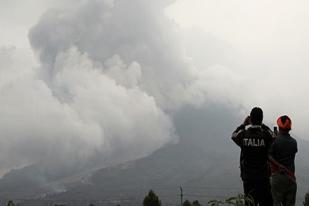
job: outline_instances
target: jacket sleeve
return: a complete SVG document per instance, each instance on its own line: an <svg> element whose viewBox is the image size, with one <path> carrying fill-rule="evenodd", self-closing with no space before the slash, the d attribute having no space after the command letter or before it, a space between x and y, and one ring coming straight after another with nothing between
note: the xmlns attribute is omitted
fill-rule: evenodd
<svg viewBox="0 0 309 206"><path fill-rule="evenodd" d="M269 154L271 157L276 158L276 140L274 141L273 142L270 147Z"/></svg>
<svg viewBox="0 0 309 206"><path fill-rule="evenodd" d="M232 139L237 145L241 147L242 145L242 140L243 134L245 130L245 125L241 124L243 125L241 125L238 127L236 129L233 133L232 135Z"/></svg>

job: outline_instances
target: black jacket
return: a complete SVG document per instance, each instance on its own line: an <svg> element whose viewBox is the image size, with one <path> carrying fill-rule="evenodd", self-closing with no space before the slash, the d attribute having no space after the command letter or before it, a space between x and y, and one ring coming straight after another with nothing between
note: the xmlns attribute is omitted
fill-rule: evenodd
<svg viewBox="0 0 309 206"><path fill-rule="evenodd" d="M262 179L270 177L270 170L268 162L268 155L273 139L272 131L268 127L264 125L260 126L261 125L253 125L246 129L244 125L240 125L234 132L232 136L232 139L241 149L240 161L241 177L243 180L252 179Z"/></svg>

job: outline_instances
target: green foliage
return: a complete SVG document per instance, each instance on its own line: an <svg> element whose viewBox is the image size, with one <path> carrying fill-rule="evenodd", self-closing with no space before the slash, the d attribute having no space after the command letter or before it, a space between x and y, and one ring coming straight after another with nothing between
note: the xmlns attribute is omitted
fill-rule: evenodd
<svg viewBox="0 0 309 206"><path fill-rule="evenodd" d="M239 195L232 197L229 198L224 201L214 200L209 201L208 204L210 206L225 206L223 205L232 206L245 206L245 202L247 202L249 205L254 206L254 202L252 198L253 197L249 197L242 194L239 194Z"/></svg>
<svg viewBox="0 0 309 206"><path fill-rule="evenodd" d="M249 197L242 194L240 194L235 197L228 198L226 201L227 204L237 206L244 206L246 201L247 202L249 206L250 205L254 206L254 201L252 197Z"/></svg>
<svg viewBox="0 0 309 206"><path fill-rule="evenodd" d="M200 201L196 200L192 202L192 206L203 206L198 202Z"/></svg>
<svg viewBox="0 0 309 206"><path fill-rule="evenodd" d="M7 206L15 206L14 202L11 200L9 200L7 204Z"/></svg>
<svg viewBox="0 0 309 206"><path fill-rule="evenodd" d="M161 206L161 201L160 201L158 196L151 190L150 190L148 194L149 195L146 195L143 202L143 206Z"/></svg>
<svg viewBox="0 0 309 206"><path fill-rule="evenodd" d="M224 202L219 200L211 200L208 202L208 206L217 206L224 205Z"/></svg>
<svg viewBox="0 0 309 206"><path fill-rule="evenodd" d="M216 200L212 200L208 202L208 205L211 206L219 206L224 204L224 202L222 201Z"/></svg>
<svg viewBox="0 0 309 206"><path fill-rule="evenodd" d="M183 203L183 206L192 206L191 202L189 200L185 200Z"/></svg>

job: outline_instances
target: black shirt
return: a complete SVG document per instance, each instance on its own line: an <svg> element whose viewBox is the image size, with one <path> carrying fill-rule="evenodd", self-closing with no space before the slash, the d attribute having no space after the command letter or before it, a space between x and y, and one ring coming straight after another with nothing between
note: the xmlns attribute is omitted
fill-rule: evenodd
<svg viewBox="0 0 309 206"><path fill-rule="evenodd" d="M268 161L268 153L272 143L273 138L271 130L267 126L263 125L253 125L246 129L244 125L239 126L233 134L232 139L241 149L240 162L241 174L242 180L251 179L259 179L268 178L270 175L270 171Z"/></svg>
<svg viewBox="0 0 309 206"><path fill-rule="evenodd" d="M297 148L297 144L296 140L287 133L279 133L279 134L275 139L271 147L270 154L276 161L284 166L293 172L295 172L295 154L296 154L298 150Z"/></svg>

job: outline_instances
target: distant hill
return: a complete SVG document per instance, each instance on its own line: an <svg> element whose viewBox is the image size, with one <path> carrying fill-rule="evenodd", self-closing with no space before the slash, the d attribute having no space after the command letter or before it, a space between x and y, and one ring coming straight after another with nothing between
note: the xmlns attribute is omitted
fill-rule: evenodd
<svg viewBox="0 0 309 206"><path fill-rule="evenodd" d="M127 205L141 204L142 199L149 190L153 189L159 196L165 205L174 205L179 203L180 185L184 191L184 199L194 200L198 199L204 206L209 199L219 199L242 192L241 181L239 177L239 150L230 139L230 135L236 124L234 115L218 108L219 112L215 109L201 112L192 108L187 108L180 114L175 115L175 123L177 131L182 137L178 143L167 145L146 157L120 164L86 172L76 171L68 172L60 177L54 174L49 174L45 171L40 170L38 164L8 173L0 181L0 194L3 199L8 196L13 197L51 199L57 201L90 200L94 201L105 200L99 204L112 205L120 204ZM302 200L305 192L309 187L309 142L298 139L299 151L296 164L299 200ZM45 177L44 181L38 181L38 176ZM31 201L29 205L36 206ZM192 118L196 119L194 124ZM76 201L74 205L79 205Z"/></svg>

